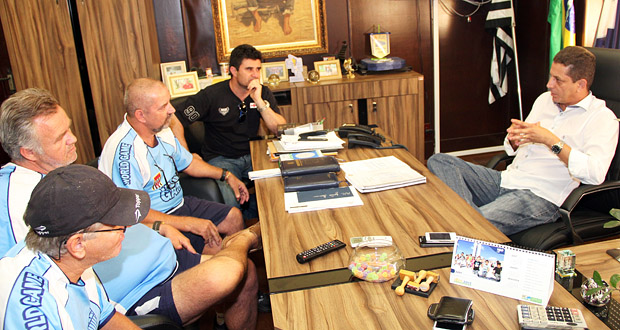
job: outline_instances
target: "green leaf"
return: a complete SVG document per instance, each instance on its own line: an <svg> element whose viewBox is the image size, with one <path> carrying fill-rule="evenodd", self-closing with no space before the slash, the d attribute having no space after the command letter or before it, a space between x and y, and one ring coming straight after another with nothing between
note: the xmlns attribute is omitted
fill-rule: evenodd
<svg viewBox="0 0 620 330"><path fill-rule="evenodd" d="M599 272L594 270L592 278L599 286L603 286L604 284L602 280L602 278Z"/></svg>
<svg viewBox="0 0 620 330"><path fill-rule="evenodd" d="M617 285L620 281L620 275L618 274L613 274L610 278L610 285L615 288L617 288Z"/></svg>
<svg viewBox="0 0 620 330"><path fill-rule="evenodd" d="M603 228L608 228L606 229L613 228L620 226L620 221L616 220L606 222L603 226Z"/></svg>
<svg viewBox="0 0 620 330"><path fill-rule="evenodd" d="M620 220L620 209L616 208L612 208L609 213L614 217L615 217L615 218Z"/></svg>
<svg viewBox="0 0 620 330"><path fill-rule="evenodd" d="M597 288L592 288L587 290L586 293L588 295L592 295L602 290L604 290L604 287L595 287Z"/></svg>

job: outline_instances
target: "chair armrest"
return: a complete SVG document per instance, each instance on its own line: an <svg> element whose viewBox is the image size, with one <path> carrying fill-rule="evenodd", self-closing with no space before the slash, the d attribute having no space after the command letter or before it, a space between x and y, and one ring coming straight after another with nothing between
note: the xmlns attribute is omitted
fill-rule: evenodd
<svg viewBox="0 0 620 330"><path fill-rule="evenodd" d="M494 156L487 162L486 167L494 169L502 162L506 162L506 166L510 164L514 158L514 156L509 156L507 153L503 152L505 153L498 154Z"/></svg>
<svg viewBox="0 0 620 330"><path fill-rule="evenodd" d="M142 329L155 330L183 330L183 328L165 316L161 315L148 314L146 315L133 315L128 317L131 321Z"/></svg>
<svg viewBox="0 0 620 330"><path fill-rule="evenodd" d="M570 230L572 238L574 244L581 244L585 241L577 234L573 225L572 216L572 212L583 198L585 196L596 193L616 189L620 189L620 181L606 181L599 185L587 185L585 184L581 185L571 192L559 209L562 220L567 228Z"/></svg>
<svg viewBox="0 0 620 330"><path fill-rule="evenodd" d="M583 184L578 187L571 192L560 208L568 212L572 212L582 198L587 195L603 191L611 190L616 189L620 189L620 181L606 181L599 185L591 185ZM617 206L620 207L620 205Z"/></svg>
<svg viewBox="0 0 620 330"><path fill-rule="evenodd" d="M183 189L184 195L188 195L207 200L220 203L224 203L223 197L217 183L214 179L208 178L199 178L193 177L185 173L179 173L179 181Z"/></svg>

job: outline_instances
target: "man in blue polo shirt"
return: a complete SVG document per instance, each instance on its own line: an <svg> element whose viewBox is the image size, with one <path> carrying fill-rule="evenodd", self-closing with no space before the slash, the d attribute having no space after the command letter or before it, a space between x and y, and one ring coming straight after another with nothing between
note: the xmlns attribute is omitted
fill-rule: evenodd
<svg viewBox="0 0 620 330"><path fill-rule="evenodd" d="M139 329L134 323L114 309L92 268L95 263L115 257L120 251L126 227L134 225L143 219L149 209L149 197L143 191L118 188L102 173L91 167L83 165L71 165L51 171L34 189L24 217L25 222L30 226L26 239L13 247L0 262L4 278L0 283L0 326L6 329Z"/></svg>

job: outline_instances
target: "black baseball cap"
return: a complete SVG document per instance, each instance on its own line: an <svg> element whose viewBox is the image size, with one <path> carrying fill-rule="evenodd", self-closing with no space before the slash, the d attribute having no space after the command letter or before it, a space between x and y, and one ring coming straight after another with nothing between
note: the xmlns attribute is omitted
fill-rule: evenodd
<svg viewBox="0 0 620 330"><path fill-rule="evenodd" d="M150 209L150 199L147 193L141 190L126 189L117 187L104 173L91 166L73 164L53 170L46 175L37 185L33 191L24 216L25 223L30 226L39 237L55 237L72 234L93 224L98 222L109 225L128 226L136 224L145 218Z"/></svg>

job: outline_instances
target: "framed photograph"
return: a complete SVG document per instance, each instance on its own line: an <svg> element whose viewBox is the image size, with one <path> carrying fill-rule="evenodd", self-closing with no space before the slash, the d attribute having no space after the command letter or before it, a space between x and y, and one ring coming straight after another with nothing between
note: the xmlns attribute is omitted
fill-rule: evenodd
<svg viewBox="0 0 620 330"><path fill-rule="evenodd" d="M278 75L281 81L288 81L288 70L284 61L279 62L275 62L263 63L262 62L261 69L262 80L266 82L271 75L274 74Z"/></svg>
<svg viewBox="0 0 620 330"><path fill-rule="evenodd" d="M166 85L169 89L170 87L168 84L168 76L172 75L173 74L183 73L187 72L185 61L175 61L177 62L172 62L162 63L160 64L162 80Z"/></svg>
<svg viewBox="0 0 620 330"><path fill-rule="evenodd" d="M342 78L341 72L340 61L338 60L332 60L328 61L314 61L314 67L317 72L319 72L321 80L340 79Z"/></svg>
<svg viewBox="0 0 620 330"><path fill-rule="evenodd" d="M248 44L252 45L262 52L264 58L284 57L290 54L298 55L327 53L328 48L325 8L325 0L307 0L303 1L295 0L265 1L247 0L211 0L213 16L218 62L228 61L232 51L237 45Z"/></svg>
<svg viewBox="0 0 620 330"><path fill-rule="evenodd" d="M168 76L169 90L172 98L183 96L192 95L196 93L200 90L198 76L196 70L191 72L174 74Z"/></svg>

